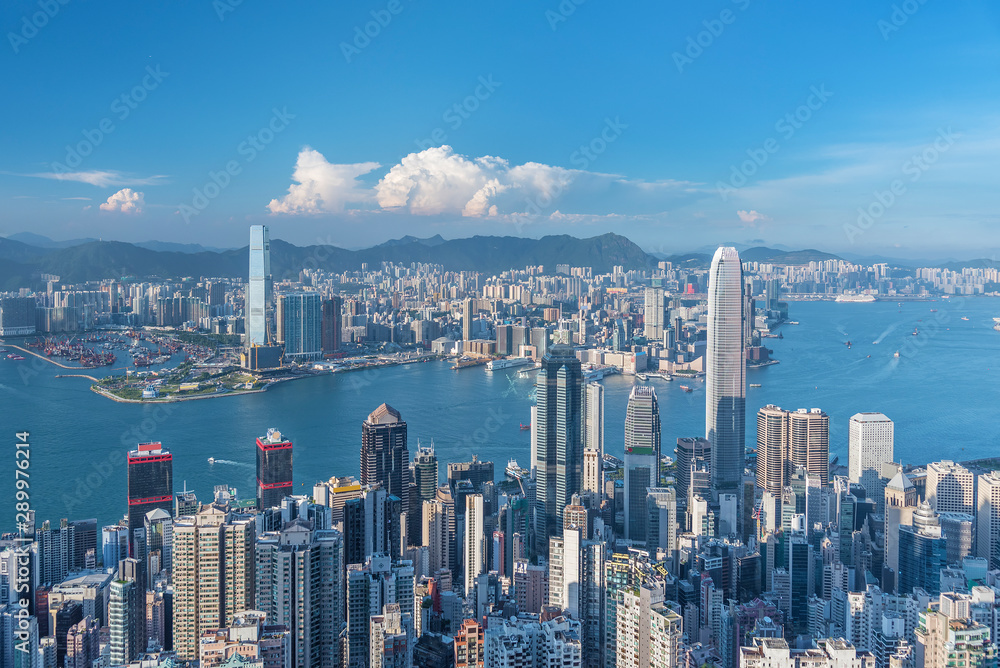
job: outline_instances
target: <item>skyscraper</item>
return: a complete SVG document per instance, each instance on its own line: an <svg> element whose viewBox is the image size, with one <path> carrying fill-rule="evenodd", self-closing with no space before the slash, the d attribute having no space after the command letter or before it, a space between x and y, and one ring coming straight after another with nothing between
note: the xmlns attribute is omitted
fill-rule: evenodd
<svg viewBox="0 0 1000 668"><path fill-rule="evenodd" d="M237 613L253 609L255 582L255 524L253 519L229 515L214 505L206 505L193 517L178 518L174 525L173 572L174 597L173 610L173 640L178 659L195 660L198 656L198 641L203 632L232 625Z"/></svg>
<svg viewBox="0 0 1000 668"><path fill-rule="evenodd" d="M650 386L633 386L626 409L624 463L625 538L644 543L647 539L648 512L646 500L646 489L659 486L658 474L661 439L661 427L658 403L654 389Z"/></svg>
<svg viewBox="0 0 1000 668"><path fill-rule="evenodd" d="M463 329L463 341L471 341L473 337L474 299L466 299L463 303L462 325Z"/></svg>
<svg viewBox="0 0 1000 668"><path fill-rule="evenodd" d="M466 504L464 542L464 552L465 596L469 597L473 594L478 577L486 571L486 539L484 531L484 500L482 494L472 494L465 497Z"/></svg>
<svg viewBox="0 0 1000 668"><path fill-rule="evenodd" d="M572 495L582 490L583 446L580 415L581 407L582 377L581 364L572 347L565 344L556 344L551 347L543 358L536 380L537 399L536 424L536 459L535 464L537 479L535 511L535 550L546 553L548 546L548 537L556 534L557 528L562 526L562 511L570 502Z"/></svg>
<svg viewBox="0 0 1000 668"><path fill-rule="evenodd" d="M785 451L788 427L787 412L774 405L770 405L760 408L757 417L757 487L779 498L785 483Z"/></svg>
<svg viewBox="0 0 1000 668"><path fill-rule="evenodd" d="M932 509L937 513L950 512L971 514L975 513L976 504L975 485L975 475L965 467L947 460L932 463L927 466L926 498Z"/></svg>
<svg viewBox="0 0 1000 668"><path fill-rule="evenodd" d="M261 534L256 547L256 609L266 613L269 624L285 625L294 637L292 666L304 668L340 668L340 652L339 632L343 622L343 598L344 548L341 533L331 530L313 530L312 523L298 518L289 523L279 532Z"/></svg>
<svg viewBox="0 0 1000 668"><path fill-rule="evenodd" d="M646 287L644 298L644 336L650 343L662 341L664 329L665 301L663 288L657 287Z"/></svg>
<svg viewBox="0 0 1000 668"><path fill-rule="evenodd" d="M108 608L109 612L110 659L113 665L125 665L131 662L139 650L139 630L136 626L137 610L140 600L137 583L131 580L117 579L110 584Z"/></svg>
<svg viewBox="0 0 1000 668"><path fill-rule="evenodd" d="M322 325L321 329L322 351L325 355L335 352L340 349L342 322L342 299L338 295L322 302Z"/></svg>
<svg viewBox="0 0 1000 668"><path fill-rule="evenodd" d="M144 527L146 512L159 508L171 513L173 502L172 471L172 454L163 448L161 442L139 443L137 449L127 454L128 474L128 512L129 546L130 554L133 550L132 541L135 530Z"/></svg>
<svg viewBox="0 0 1000 668"><path fill-rule="evenodd" d="M732 491L737 489L742 478L745 455L745 422L746 364L743 326L744 312L742 265L738 253L734 247L720 247L714 254L709 275L707 325L706 370L706 437L711 445L711 473L714 491Z"/></svg>
<svg viewBox="0 0 1000 668"><path fill-rule="evenodd" d="M284 355L287 360L298 362L319 359L323 354L322 337L322 306L320 295L315 292L293 292L279 295L277 309L277 341L284 345Z"/></svg>
<svg viewBox="0 0 1000 668"><path fill-rule="evenodd" d="M991 568L1000 568L1000 472L993 471L979 476L978 481L977 508L976 516L977 520L977 556L987 560Z"/></svg>
<svg viewBox="0 0 1000 668"><path fill-rule="evenodd" d="M894 427L893 422L881 412L857 413L851 417L849 425L849 481L861 484L872 499L885 499L880 476L882 463L893 462L893 449Z"/></svg>
<svg viewBox="0 0 1000 668"><path fill-rule="evenodd" d="M398 411L387 404L383 403L367 417L362 426L362 443L360 455L360 471L361 483L369 485L380 484L388 494L396 496L402 500L402 512L408 512L409 456L407 446L407 426Z"/></svg>
<svg viewBox="0 0 1000 668"><path fill-rule="evenodd" d="M418 496L421 501L427 501L435 498L439 479L439 465L432 441L429 447L420 446L418 441L418 451L413 466L413 472L414 480L417 484Z"/></svg>
<svg viewBox="0 0 1000 668"><path fill-rule="evenodd" d="M256 345L267 345L271 338L267 329L267 309L272 299L272 281L270 267L269 233L267 227L262 225L253 225L250 230L249 261L249 281L246 292L246 320L245 324L247 345L251 346Z"/></svg>
<svg viewBox="0 0 1000 668"><path fill-rule="evenodd" d="M257 454L256 460L257 504L259 510L280 506L283 497L292 493L292 468L293 458L291 441L283 438L281 433L271 427L265 436L256 438Z"/></svg>
<svg viewBox="0 0 1000 668"><path fill-rule="evenodd" d="M819 409L787 411L773 405L767 405L758 411L757 422L757 487L780 497L782 488L787 485L795 471L800 468L819 478L825 487L829 481L829 417Z"/></svg>
<svg viewBox="0 0 1000 668"><path fill-rule="evenodd" d="M602 384L597 382L591 382L584 385L581 397L582 403L584 449L598 452L598 459L602 461L604 452L604 388Z"/></svg>

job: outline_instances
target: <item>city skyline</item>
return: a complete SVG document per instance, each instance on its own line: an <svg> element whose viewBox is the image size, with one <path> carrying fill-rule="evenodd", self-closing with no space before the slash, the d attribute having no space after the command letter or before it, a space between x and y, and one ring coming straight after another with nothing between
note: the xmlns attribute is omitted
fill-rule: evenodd
<svg viewBox="0 0 1000 668"><path fill-rule="evenodd" d="M408 0L282 6L227 0L190 4L15 0L4 8L7 136L0 157L0 413L8 425L6 523L0 530L0 668L996 668L1000 659L1000 466L993 419L1000 402L1000 182L994 162L1000 143L1000 5L902 0L768 6L749 0L694 3L430 4Z"/></svg>

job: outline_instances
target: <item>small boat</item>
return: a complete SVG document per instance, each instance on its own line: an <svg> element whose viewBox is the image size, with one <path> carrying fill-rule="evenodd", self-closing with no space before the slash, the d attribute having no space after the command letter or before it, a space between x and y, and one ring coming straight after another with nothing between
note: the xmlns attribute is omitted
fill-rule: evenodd
<svg viewBox="0 0 1000 668"><path fill-rule="evenodd" d="M752 388L761 388L762 386L762 384L756 383L751 383L750 386Z"/></svg>
<svg viewBox="0 0 1000 668"><path fill-rule="evenodd" d="M7 354L7 359L14 360L25 360L26 358L20 355L11 353L13 354Z"/></svg>
<svg viewBox="0 0 1000 668"><path fill-rule="evenodd" d="M680 388L681 389L685 392L691 393L693 390L692 388L686 385L681 385Z"/></svg>
<svg viewBox="0 0 1000 668"><path fill-rule="evenodd" d="M900 354L898 350L894 353L894 358L899 358L900 356Z"/></svg>
<svg viewBox="0 0 1000 668"><path fill-rule="evenodd" d="M969 321L969 318L964 316L960 319L964 321Z"/></svg>
<svg viewBox="0 0 1000 668"><path fill-rule="evenodd" d="M912 333L913 336L917 336L919 333L918 329L915 327L913 332Z"/></svg>
<svg viewBox="0 0 1000 668"><path fill-rule="evenodd" d="M216 460L215 459L214 457L209 457L207 460L209 464L214 464Z"/></svg>
<svg viewBox="0 0 1000 668"><path fill-rule="evenodd" d="M939 311L936 309L930 309L930 311L931 313L935 313Z"/></svg>
<svg viewBox="0 0 1000 668"><path fill-rule="evenodd" d="M852 347L852 343L849 339L845 344L848 349L849 349Z"/></svg>
<svg viewBox="0 0 1000 668"><path fill-rule="evenodd" d="M520 430L524 431L525 430L530 430L531 426L531 423L527 424L519 423Z"/></svg>

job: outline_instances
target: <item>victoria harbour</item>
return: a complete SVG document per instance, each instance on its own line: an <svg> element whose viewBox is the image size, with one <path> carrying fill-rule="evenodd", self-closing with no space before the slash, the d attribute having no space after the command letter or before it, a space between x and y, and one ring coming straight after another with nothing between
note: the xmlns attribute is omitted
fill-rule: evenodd
<svg viewBox="0 0 1000 668"><path fill-rule="evenodd" d="M103 524L115 523L128 480L122 451L141 441L160 441L175 454L175 483L208 498L214 485L232 485L242 493L254 487L254 440L272 426L295 441L294 493L309 494L317 481L358 473L357 443L364 418L376 407L375 396L399 410L409 426L410 449L432 443L443 461L466 461L472 457L494 462L498 477L509 459L528 464L531 433L520 426L529 424L535 374L508 370L489 373L481 367L453 371L450 362L432 361L278 383L265 393L152 405L116 403L91 392L85 378L55 378L66 370L42 362L0 360L5 422L10 433L30 426L36 511L41 518L96 517ZM781 338L764 339L781 363L748 371L748 388L746 444L756 443L755 411L771 403L787 409L820 407L830 415L830 455L847 464L847 421L856 412L881 411L896 421L896 460L915 465L944 457L960 461L995 455L997 437L991 421L974 418L993 411L1000 401L1000 333L991 328L1000 308L998 298L955 298L939 301L854 303L791 302L790 316L798 325L783 325ZM678 383L652 379L662 414L664 453L670 453L677 437L704 435L704 382L692 382L693 393L682 392ZM617 375L605 377L605 452L622 456L624 411L635 376ZM12 460L3 460L0 474L11 474Z"/></svg>

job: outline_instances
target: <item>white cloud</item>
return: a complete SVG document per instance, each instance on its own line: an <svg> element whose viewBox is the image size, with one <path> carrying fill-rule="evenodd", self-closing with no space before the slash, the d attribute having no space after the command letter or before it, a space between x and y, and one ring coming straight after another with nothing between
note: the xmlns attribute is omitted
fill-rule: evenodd
<svg viewBox="0 0 1000 668"><path fill-rule="evenodd" d="M63 181L81 182L100 187L107 187L131 185L159 185L166 177L162 175L156 175L148 177L131 177L115 170L90 170L88 171L66 172L49 172L26 174L25 176Z"/></svg>
<svg viewBox="0 0 1000 668"><path fill-rule="evenodd" d="M752 226L759 221L764 221L769 220L768 217L755 210L740 210L736 212L741 221Z"/></svg>
<svg viewBox="0 0 1000 668"><path fill-rule="evenodd" d="M514 221L525 216L548 215L558 207L565 213L586 215L629 214L641 215L669 208L671 204L698 196L700 189L696 184L668 180L652 182L626 179L618 175L570 169L533 162L512 166L505 159L493 156L469 157L455 153L450 146L444 145L409 154L389 169L373 188L365 190L356 177L374 170L378 164L332 165L317 151L307 148L300 153L294 176L301 185L291 185L287 197L272 201L268 207L272 213L302 213L341 212L357 203L373 201L383 210L430 216L448 215L475 218L497 217Z"/></svg>
<svg viewBox="0 0 1000 668"><path fill-rule="evenodd" d="M134 191L129 188L124 188L109 197L105 203L100 204L100 210L104 211L125 213L128 214L137 214L141 213L145 205L143 193Z"/></svg>
<svg viewBox="0 0 1000 668"><path fill-rule="evenodd" d="M342 212L350 205L371 201L373 194L357 178L379 167L379 163L371 162L351 164L332 164L318 151L305 147L300 151L293 174L294 183L288 189L288 194L279 199L272 199L267 207L271 213L298 214L312 214L328 212Z"/></svg>

